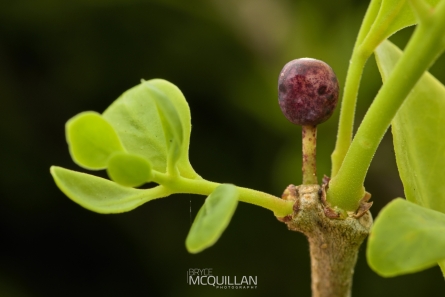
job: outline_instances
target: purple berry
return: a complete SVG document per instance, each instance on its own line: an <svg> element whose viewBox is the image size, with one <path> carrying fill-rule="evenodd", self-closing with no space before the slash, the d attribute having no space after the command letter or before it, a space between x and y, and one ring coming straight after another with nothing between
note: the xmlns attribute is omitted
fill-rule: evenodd
<svg viewBox="0 0 445 297"><path fill-rule="evenodd" d="M324 62L319 60L308 58L303 58L289 61L283 68L280 74L278 82L278 99L281 110L287 119L293 123L299 125L317 125L325 121L332 115L337 103L339 90L338 81L335 74L330 66Z"/></svg>

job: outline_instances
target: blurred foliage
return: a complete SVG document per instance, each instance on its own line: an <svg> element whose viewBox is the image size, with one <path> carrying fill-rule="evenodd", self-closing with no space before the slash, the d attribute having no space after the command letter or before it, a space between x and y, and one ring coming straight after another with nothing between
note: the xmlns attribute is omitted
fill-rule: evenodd
<svg viewBox="0 0 445 297"><path fill-rule="evenodd" d="M310 267L307 243L303 235L289 232L269 211L241 203L227 230L215 246L198 255L187 254L184 242L192 220L205 197L178 195L151 202L131 212L118 215L101 215L87 211L72 202L57 189L49 174L50 164L80 170L69 157L64 132L65 121L85 109L101 112L124 91L138 84L140 79L163 78L173 82L182 90L190 105L193 125L189 158L196 171L207 179L250 187L277 195L290 183L298 184L301 180L301 131L282 116L277 103L277 76L283 65L291 59L306 57L321 59L331 65L343 85L353 44L368 1L339 0L294 1L290 0L159 0L155 1L131 0L3 0L0 4L0 137L0 162L3 170L0 180L0 229L2 233L0 260L0 296L7 296L216 296L268 296L279 288L280 294L310 295ZM353 289L354 296L442 296L445 288L439 269L434 268L418 274L384 280L371 271L361 255L356 270ZM373 160L366 183L367 190L373 194L373 215L390 200L403 194L395 163L389 132ZM212 268L215 275L258 275L258 290L222 290L187 285L185 279L187 268ZM330 154L334 147L338 109L332 119L319 127L318 158L319 179L330 172ZM382 82L372 58L365 69L357 113L357 126ZM391 39L403 48L413 29L405 29ZM444 61L442 57L431 71L445 82Z"/></svg>

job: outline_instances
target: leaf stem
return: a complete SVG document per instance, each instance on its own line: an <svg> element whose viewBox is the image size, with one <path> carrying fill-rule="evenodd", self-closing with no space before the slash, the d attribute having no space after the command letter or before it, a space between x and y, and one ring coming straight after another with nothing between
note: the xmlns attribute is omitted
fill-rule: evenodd
<svg viewBox="0 0 445 297"><path fill-rule="evenodd" d="M357 96L364 66L368 57L355 50L351 58L346 80L345 88L341 105L341 110L336 145L331 157L332 165L332 169L331 176L334 177L338 172L349 148L352 138Z"/></svg>
<svg viewBox="0 0 445 297"><path fill-rule="evenodd" d="M172 178L167 174L156 171L153 171L153 181L162 185L174 193L184 193L206 195L210 195L220 183L213 182L202 179L190 179L182 177L176 177ZM236 187L239 192L239 201L261 206L274 212L275 216L279 217L283 217L293 212L293 201L287 201L275 196L259 191L238 186Z"/></svg>
<svg viewBox="0 0 445 297"><path fill-rule="evenodd" d="M327 200L333 205L348 211L355 211L364 193L363 183L371 161L379 144L397 111L422 74L429 68L442 51L444 47L443 34L445 27L445 1L441 1L436 8L435 18L434 22L424 23L419 24L407 46L405 52L386 82L380 90L364 118L350 147L339 171L332 179L327 194Z"/></svg>
<svg viewBox="0 0 445 297"><path fill-rule="evenodd" d="M368 58L372 53L373 49L365 49L362 45L377 15L380 8L381 0L373 0L370 4L363 21L354 47L347 74L345 86L341 106L340 116L336 144L335 148L331 156L332 168L331 177L334 177L338 172L346 155L352 140L356 104L359 87L364 67Z"/></svg>
<svg viewBox="0 0 445 297"><path fill-rule="evenodd" d="M414 12L419 23L428 22L430 19L432 12L431 8L428 3L422 0L409 0L411 7Z"/></svg>

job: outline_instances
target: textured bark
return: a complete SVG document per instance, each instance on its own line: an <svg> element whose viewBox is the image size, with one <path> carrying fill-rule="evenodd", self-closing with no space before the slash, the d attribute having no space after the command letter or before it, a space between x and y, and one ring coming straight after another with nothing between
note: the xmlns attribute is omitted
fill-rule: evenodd
<svg viewBox="0 0 445 297"><path fill-rule="evenodd" d="M322 198L323 190L317 185L305 185L297 186L290 185L283 194L283 199L295 201L293 214L279 219L287 224L290 230L302 232L307 236L310 247L312 278L312 297L344 297L351 296L352 278L360 245L369 233L373 221L369 210L356 219L351 213L346 218L340 219L329 218L335 211L325 205Z"/></svg>

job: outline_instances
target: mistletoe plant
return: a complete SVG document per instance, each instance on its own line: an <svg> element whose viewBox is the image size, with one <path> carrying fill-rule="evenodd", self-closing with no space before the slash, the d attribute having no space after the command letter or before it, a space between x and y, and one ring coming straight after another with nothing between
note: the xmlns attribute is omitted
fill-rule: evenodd
<svg viewBox="0 0 445 297"><path fill-rule="evenodd" d="M308 238L310 245L313 296L349 296L359 246L371 230L367 251L368 264L378 273L384 276L392 276L419 271L438 264L445 273L445 144L445 87L426 72L445 48L445 0L372 0L365 16L353 50L343 94L336 147L332 155L332 176L323 178L323 185L317 185L316 166L316 125L326 120L332 113L338 98L338 83L331 68L323 62L311 59L298 59L287 64L279 76L279 104L286 117L293 123L302 125L303 145L303 185L288 185L281 198L251 189L209 181L196 174L189 161L188 153L191 124L190 110L182 93L175 85L160 79L145 81L124 93L101 114L91 111L80 113L66 123L66 136L72 158L81 167L92 170L106 170L111 180L53 166L51 173L58 187L71 199L87 209L101 213L119 213L129 211L148 201L179 193L190 193L208 196L194 221L186 240L186 247L190 253L198 253L214 244L228 225L239 200L269 209L291 230L303 232ZM370 194L365 191L364 182L367 171L377 147L391 124L397 163L407 199L396 198L383 209L372 226ZM374 52L384 84L370 107L354 137L352 137L355 108L363 67ZM417 27L403 52L385 39L401 29L417 23ZM149 182L158 184L148 189L135 188Z"/></svg>

